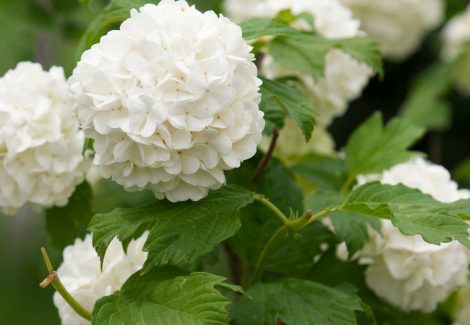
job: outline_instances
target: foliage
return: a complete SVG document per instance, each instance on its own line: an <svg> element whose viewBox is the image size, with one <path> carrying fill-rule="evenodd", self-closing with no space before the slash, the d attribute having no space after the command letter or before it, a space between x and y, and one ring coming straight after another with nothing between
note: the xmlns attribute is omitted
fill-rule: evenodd
<svg viewBox="0 0 470 325"><path fill-rule="evenodd" d="M88 231L92 233L94 247L102 262L112 240L117 237L126 248L132 240L149 233L143 250L149 253L142 269L128 279L119 292L110 292L94 304L91 324L251 324L256 325L339 324L440 324L442 319L448 321L449 311L441 308L429 315L416 312L407 314L381 300L369 290L364 279L365 267L354 260L342 262L336 258L336 246L344 242L351 257L368 243L371 228L380 234L382 220L388 220L406 236L420 235L427 243L435 245L457 241L470 249L468 231L470 216L470 200L442 203L419 191L402 185L384 185L377 181L354 187L358 176L379 173L415 157L425 156L423 143L419 143L426 131L450 131L453 123L453 85L456 62L436 62L416 78L398 116L385 121L379 111L368 118L337 146L345 149L333 154L310 152L286 163L270 151L261 152L226 174L227 184L201 201L176 203L156 199L148 192L129 194L116 185L102 180L92 186L86 182L80 184L66 206L44 210L46 228L50 245L62 250ZM296 16L286 9L273 19L251 19L240 24L244 39L251 44L259 66L265 55L270 55L276 63L291 71L291 75L281 79L274 79L262 74L260 109L265 113L265 134L270 135L283 129L285 118L294 119L307 142L311 140L318 110L298 75L307 75L317 81L325 77L326 55L333 50L342 51L355 60L368 66L382 79L384 75L379 45L369 37L328 39L315 32L297 29L294 22L301 18L314 28L314 17L304 14ZM31 44L38 35L56 26L64 27L60 48L55 55L60 61L76 63L77 57L129 17L131 10L150 2L142 0L100 0L54 1L46 8L32 9L22 3L0 2L0 18L10 32L5 34L4 43L13 45L0 56L0 70L5 70L18 60L34 59L36 49ZM466 159L455 170L455 179L470 185L470 163ZM204 10L222 11L222 1L189 1ZM464 7L462 1L453 0L447 11L450 16ZM93 149L93 143L86 142L83 149ZM25 25L16 24L16 20L24 21ZM211 268L205 267L210 264L221 264ZM12 42L19 37L22 42Z"/></svg>

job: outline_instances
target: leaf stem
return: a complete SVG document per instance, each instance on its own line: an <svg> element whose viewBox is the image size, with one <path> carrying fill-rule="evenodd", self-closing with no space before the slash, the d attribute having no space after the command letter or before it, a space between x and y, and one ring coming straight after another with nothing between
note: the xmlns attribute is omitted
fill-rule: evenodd
<svg viewBox="0 0 470 325"><path fill-rule="evenodd" d="M353 183L355 179L355 176L353 175L349 175L347 179L344 183L340 190L340 194L342 195L346 194L346 193L349 188Z"/></svg>
<svg viewBox="0 0 470 325"><path fill-rule="evenodd" d="M286 235L289 231L290 227L286 224L282 225L273 235L267 243L263 249L257 261L253 277L253 284L259 282L263 273L265 264L269 255L279 243Z"/></svg>
<svg viewBox="0 0 470 325"><path fill-rule="evenodd" d="M92 321L92 316L90 311L89 311L78 302L72 296L63 285L53 268L50 260L46 250L43 246L41 250L47 269L49 273L48 277L42 282L41 282L40 286L44 288L50 283L54 288L63 298L76 313L88 321Z"/></svg>
<svg viewBox="0 0 470 325"><path fill-rule="evenodd" d="M280 220L284 225L288 225L289 224L289 220L282 211L265 197L261 195L255 195L255 200L261 203L271 210Z"/></svg>

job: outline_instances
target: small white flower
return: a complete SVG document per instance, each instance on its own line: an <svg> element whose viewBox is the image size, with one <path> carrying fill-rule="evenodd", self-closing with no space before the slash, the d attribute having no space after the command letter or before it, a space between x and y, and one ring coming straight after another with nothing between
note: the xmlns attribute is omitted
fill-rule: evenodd
<svg viewBox="0 0 470 325"><path fill-rule="evenodd" d="M470 260L470 255L466 248L456 241L439 245L433 245L426 242L419 235L411 236L405 236L388 220L382 220L382 236L370 230L371 239L358 254L361 262L368 265L366 272L366 283L378 296L405 311L410 311L414 310L428 312L433 311L438 303L442 302L455 290L466 282ZM440 166L432 164L418 157L406 163L400 164L381 174L370 177L359 177L360 184L379 179L382 183L391 185L402 184L430 195L436 200L447 203L470 197L469 192L464 190L459 190L457 184L452 180L448 171Z"/></svg>
<svg viewBox="0 0 470 325"><path fill-rule="evenodd" d="M314 80L312 76L300 73L295 73L277 64L269 54L263 59L262 71L268 78L275 78L294 75L300 78L306 86L305 92L314 105L318 124L324 127L328 126L334 118L344 114L350 101L354 100L359 96L373 74L372 70L367 66L354 60L350 56L339 50L331 50L326 57L325 76L319 80ZM349 38L363 35L359 28L361 24L352 17L351 12L336 0L267 0L261 1L229 0L226 3L226 10L229 16L238 21L256 17L275 17L280 11L288 9L295 15L307 13L314 17L315 31L320 35L328 39ZM296 27L307 30L312 28L305 21L301 20Z"/></svg>
<svg viewBox="0 0 470 325"><path fill-rule="evenodd" d="M463 45L470 42L470 5L464 12L451 19L445 27L443 33L444 46L443 48L442 55L445 60L452 60L461 53ZM461 92L470 96L470 53L461 62L456 72L456 85Z"/></svg>
<svg viewBox="0 0 470 325"><path fill-rule="evenodd" d="M88 234L84 240L76 239L74 244L65 248L63 254L63 261L57 272L60 279L66 289L82 306L91 311L96 301L102 297L113 294L115 291L120 290L122 286L130 276L142 268L147 257L147 253L142 251L143 247L149 233L144 233L141 237L130 242L126 253L123 248L122 244L116 237L112 240L106 252L101 270L100 265L100 260L92 244L92 236ZM54 295L54 303L58 310L63 325L86 325L90 323L77 314L57 292Z"/></svg>
<svg viewBox="0 0 470 325"><path fill-rule="evenodd" d="M355 18L360 20L362 29L372 38L378 41L381 45L383 55L392 60L399 61L404 59L415 52L420 45L425 35L434 28L441 23L444 17L444 1L438 0L341 0L353 13Z"/></svg>
<svg viewBox="0 0 470 325"><path fill-rule="evenodd" d="M84 180L85 165L81 154L84 137L73 114L73 100L68 88L62 68L54 67L45 72L39 64L28 62L22 62L14 69L7 72L0 80L0 207L11 214L23 205L29 203L43 207L62 206L66 204L76 185Z"/></svg>
<svg viewBox="0 0 470 325"><path fill-rule="evenodd" d="M139 10L131 10L131 17L122 24L119 30L112 31L102 38L100 42L84 53L69 82L78 103L76 112L87 136L94 139L95 158L94 163L101 167L102 176L112 179L130 190L152 189L158 199L165 197L172 201L199 200L206 196L209 190L220 188L225 182L224 171L239 167L241 162L252 157L256 152L264 126L263 114L259 109L261 81L257 77L257 73L251 48L243 39L241 28L222 16L218 16L212 11L201 13L184 1L164 0L157 5L147 4Z"/></svg>

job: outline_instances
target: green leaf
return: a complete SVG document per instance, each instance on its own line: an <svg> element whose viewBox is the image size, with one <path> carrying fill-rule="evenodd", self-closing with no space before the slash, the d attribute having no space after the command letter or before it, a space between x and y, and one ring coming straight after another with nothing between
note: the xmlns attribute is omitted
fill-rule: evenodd
<svg viewBox="0 0 470 325"><path fill-rule="evenodd" d="M268 45L268 52L273 56L274 60L286 67L294 71L301 72L312 75L317 80L323 77L325 68L325 57L329 51L336 48L343 51L359 62L365 63L382 76L383 72L381 57L378 45L373 41L366 37L360 37L348 39L339 39L335 40L323 38L313 34L304 34L301 40L288 37L277 37Z"/></svg>
<svg viewBox="0 0 470 325"><path fill-rule="evenodd" d="M403 105L401 109L401 115L416 125L433 130L445 130L450 127L451 121L451 117L452 108L449 102L443 98L452 87L454 80L453 76L455 64L449 63L440 63L433 66L420 75L414 87Z"/></svg>
<svg viewBox="0 0 470 325"><path fill-rule="evenodd" d="M297 38L302 38L305 33L290 26L283 21L279 19L255 18L256 19L251 19L240 24L243 32L243 37L247 40L254 40L260 37L269 35L274 36L287 36Z"/></svg>
<svg viewBox="0 0 470 325"><path fill-rule="evenodd" d="M290 168L294 173L311 182L320 189L325 190L334 190L339 191L346 180L347 176L347 167L346 162L342 159L316 154L309 154L296 161L297 162Z"/></svg>
<svg viewBox="0 0 470 325"><path fill-rule="evenodd" d="M350 256L354 255L358 251L363 248L370 238L369 235L368 226L380 233L381 229L381 224L379 219L355 213L335 213L330 216L337 237L343 242L345 242Z"/></svg>
<svg viewBox="0 0 470 325"><path fill-rule="evenodd" d="M310 139L313 131L315 120L314 111L309 100L297 89L280 82L264 78L261 78L263 82L261 89L262 97L262 101L260 107L266 114L266 120L275 125L278 129L282 128L284 118L287 114L294 119L302 131L307 142Z"/></svg>
<svg viewBox="0 0 470 325"><path fill-rule="evenodd" d="M130 17L130 13L131 9L137 9L148 3L154 3L156 4L160 2L159 0L111 0L108 4L89 25L78 45L78 55L81 55L82 52L90 48L94 44L98 42L102 36L108 32L112 27Z"/></svg>
<svg viewBox="0 0 470 325"><path fill-rule="evenodd" d="M418 190L408 188L402 185L384 185L377 182L372 182L356 188L350 195L346 202L340 207L340 211L352 212L375 217L386 218L391 218L392 223L404 234L409 236L419 234L425 241L436 245L456 240L470 248L470 242L468 238L468 224L460 218L470 218L470 200L462 200L452 203L442 203L435 200L430 196L422 193Z"/></svg>
<svg viewBox="0 0 470 325"><path fill-rule="evenodd" d="M236 183L249 189L256 193L263 194L285 214L288 215L293 211L298 212L303 210L303 195L301 189L297 186L293 175L279 160L275 159L271 160L261 176L254 184L252 178L263 154L258 153L255 157L247 161L239 168L230 172L228 178L228 183ZM247 266L253 266L265 244L280 225L280 221L273 215L273 212L260 203L256 202L240 210L242 225L240 230L234 237L230 239L230 244L234 251L243 259Z"/></svg>
<svg viewBox="0 0 470 325"><path fill-rule="evenodd" d="M381 224L379 219L373 217L350 212L336 212L329 215L331 221L336 235L340 241L346 243L351 257L354 253L363 248L364 244L369 240L368 226L380 233L381 231ZM305 208L315 211L320 211L324 209L340 205L344 202L344 198L336 192L330 191L321 191L305 199Z"/></svg>
<svg viewBox="0 0 470 325"><path fill-rule="evenodd" d="M92 317L92 324L107 325L121 324L156 325L181 324L188 325L218 324L223 325L228 324L228 314L226 307L230 302L219 291L216 287L240 291L240 288L224 283L225 278L207 273L194 273L190 275L185 275L180 271L173 269L164 269L162 270L155 270L143 276L135 274L125 283L121 291L98 300L94 307Z"/></svg>
<svg viewBox="0 0 470 325"><path fill-rule="evenodd" d="M85 234L87 226L92 216L92 191L90 186L86 181L78 186L65 207L54 207L46 210L46 227L52 241L53 245L62 250L66 246L73 244L76 238Z"/></svg>
<svg viewBox="0 0 470 325"><path fill-rule="evenodd" d="M335 325L346 325L357 324L355 311L362 311L361 300L350 290L341 290L329 287L312 281L288 278L277 282L269 283L260 283L249 289L247 293L251 298L244 297L235 305L232 313L233 325L277 325L279 320L287 325L304 325L308 324Z"/></svg>
<svg viewBox="0 0 470 325"><path fill-rule="evenodd" d="M396 118L391 121L384 127L380 113L376 113L359 127L350 138L346 147L346 159L351 176L380 172L397 164L407 161L413 157L420 155L419 153L407 151L407 148L423 135L424 129L416 126L405 120Z"/></svg>
<svg viewBox="0 0 470 325"><path fill-rule="evenodd" d="M253 202L254 194L240 187L234 186L227 186L220 190L211 192L207 198L198 202L184 202L176 204L165 200L159 201L149 205L135 208L119 208L107 214L97 214L92 219L89 229L93 234L93 244L102 260L110 241L116 236L126 245L131 240L138 237L146 230L150 231L148 238L143 249L149 253L142 273L148 272L153 266L175 265L184 267L193 264L201 256L207 253L221 242L235 234L240 229L239 209Z"/></svg>

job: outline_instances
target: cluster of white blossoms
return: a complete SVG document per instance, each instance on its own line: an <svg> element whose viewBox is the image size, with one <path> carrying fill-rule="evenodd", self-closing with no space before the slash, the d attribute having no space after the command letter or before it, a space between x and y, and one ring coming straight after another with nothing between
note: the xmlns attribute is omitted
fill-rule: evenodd
<svg viewBox="0 0 470 325"><path fill-rule="evenodd" d="M326 57L325 76L320 80L315 80L312 76L288 70L275 62L268 52L262 63L261 72L270 78L275 78L294 75L300 78L306 86L306 94L313 102L317 115L317 122L320 127L327 127L334 118L344 114L350 101L355 99L359 96L373 74L372 70L366 65L356 61L342 51L336 49L330 51ZM314 17L315 32L328 39L349 38L363 35L360 29L360 23L352 17L352 13L337 0L264 0L255 2L246 0L227 0L226 5L226 13L236 21L259 17L275 17L280 11L288 9L296 16L306 12ZM312 27L300 18L295 27L308 30Z"/></svg>
<svg viewBox="0 0 470 325"><path fill-rule="evenodd" d="M74 244L65 248L63 252L63 261L57 272L60 279L66 289L74 298L79 303L86 309L91 311L96 301L102 297L109 295L120 289L129 277L142 268L147 257L147 253L143 251L143 247L149 233L144 233L141 237L130 242L126 253L124 250L121 242L116 238L112 240L106 252L101 269L100 264L100 260L92 244L92 236L88 234L84 240L80 239L76 239ZM56 292L53 297L55 306L58 308L59 314L63 325L86 325L90 323L77 314L61 296Z"/></svg>
<svg viewBox="0 0 470 325"><path fill-rule="evenodd" d="M361 262L368 265L365 276L367 284L378 296L405 311L420 311L429 312L435 309L438 303L443 302L449 295L461 285L466 284L470 259L470 255L466 248L456 241L435 245L425 242L419 235L411 236L404 235L388 220L382 220L382 236L371 230L370 233L371 239L357 255ZM452 180L448 171L440 166L432 164L420 158L416 158L406 163L400 164L378 175L359 177L359 185L374 180L379 180L384 184L396 185L401 184L411 188L417 189L439 201L448 203L463 199L470 198L470 192L465 190L459 190L457 184Z"/></svg>
<svg viewBox="0 0 470 325"><path fill-rule="evenodd" d="M157 5L148 4L138 10L132 10L130 18L123 22L119 30L111 31L89 50L85 52L69 80L70 86L77 101L76 113L87 136L93 139L95 152L94 163L99 166L104 177L111 178L129 190L151 189L157 198L165 197L171 201L198 200L206 196L209 190L220 188L225 182L224 171L239 167L241 162L252 157L256 152L264 126L263 113L259 110L261 81L257 77L257 72L251 48L243 39L241 28L222 16L218 16L212 11L201 13L184 1L164 0Z"/></svg>
<svg viewBox="0 0 470 325"><path fill-rule="evenodd" d="M43 207L62 206L66 204L76 185L83 181L85 172L85 164L81 153L85 137L73 115L73 99L69 91L62 67L54 67L45 72L39 64L28 62L22 62L14 69L7 72L0 80L0 208L7 213L13 213L19 208L27 203Z"/></svg>
<svg viewBox="0 0 470 325"><path fill-rule="evenodd" d="M451 19L446 26L443 32L444 47L443 48L442 55L445 60L451 60L457 57L464 49L465 44L467 44L466 49L468 52L470 49L470 25L470 5L466 11ZM470 96L470 53L462 59L456 72L456 85L461 92Z"/></svg>
<svg viewBox="0 0 470 325"><path fill-rule="evenodd" d="M420 45L425 35L430 31L441 23L444 17L444 2L440 0L339 0L353 12L354 17L360 20L362 29L372 38L378 41L381 45L383 55L387 58L398 61L402 60L413 54Z"/></svg>

